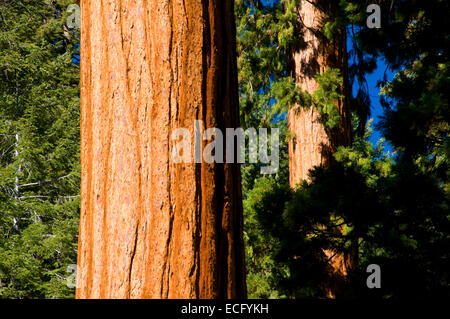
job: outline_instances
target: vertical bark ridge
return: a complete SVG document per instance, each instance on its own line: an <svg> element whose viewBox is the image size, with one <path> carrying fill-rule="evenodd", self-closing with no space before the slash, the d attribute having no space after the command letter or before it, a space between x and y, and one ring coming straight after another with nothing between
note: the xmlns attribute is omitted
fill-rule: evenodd
<svg viewBox="0 0 450 319"><path fill-rule="evenodd" d="M108 223L106 207L107 207L107 197L102 195L102 206L103 212L102 221L103 229L101 229L101 247L100 247L102 259L108 254L107 248L108 246L108 237L106 233L106 229L108 229ZM108 123L107 129L107 133L105 137L110 136L110 138L106 140L106 153L104 156L106 157L105 172L109 172L109 158L110 150L112 142L111 140L112 134L112 128L114 124L114 118L109 111L106 115L106 123ZM108 81L101 81L101 92L107 92L102 98L102 104L107 103L106 99L108 98L111 93L110 86ZM102 13L101 18L101 34L107 31L107 27L104 15ZM106 267L102 267L102 279L109 283L109 275ZM105 60L109 65L110 61L109 51L108 49L109 45L108 44L101 48L105 50ZM103 185L103 190L107 190L108 184L109 174L106 174ZM102 285L100 289L100 296L105 298L106 285ZM100 1L100 7L97 7L100 11L103 6L103 1ZM109 69L107 69L106 78L110 77Z"/></svg>
<svg viewBox="0 0 450 319"><path fill-rule="evenodd" d="M170 0L153 1L133 0L90 2L86 0L81 2L83 16L81 49L82 55L82 198L77 298L228 298L245 297L245 281L242 239L242 215L239 165L235 164L174 164L170 157L172 146L171 135L174 128L185 127L194 135L194 119L203 120L206 128L238 127L237 79L233 22L233 4L218 1ZM202 141L203 146L210 142Z"/></svg>
<svg viewBox="0 0 450 319"><path fill-rule="evenodd" d="M86 141L92 141L92 121L88 114L92 114L90 90L87 89L87 82L91 80L91 56L89 53L81 63L84 71L80 75L80 95L84 97L84 106L81 110L81 128L80 132L81 138L81 152L80 157L82 162L85 162L85 169L91 172L93 159L92 152L92 144ZM88 218L93 218L93 215L87 215L87 211L91 211L91 198L92 194L91 179L82 179L81 186L81 192L86 194L82 199L82 204L86 208L80 212L80 229L86 230L80 233L78 247L79 251L84 251L85 244L87 238L86 234L92 234L91 228L92 222L88 222ZM92 250L89 250L87 254L78 254L77 259L78 266L83 261L89 265L83 268L80 267L77 272L78 279L84 277L85 283L85 291L89 291L92 280L90 274L92 274ZM84 46L85 51L90 52L90 41L86 40L90 38L90 29L82 29L81 37L85 39ZM86 23L90 24L90 16L85 13L89 11L89 7L84 7L85 11L83 15ZM89 66L85 68L85 64Z"/></svg>

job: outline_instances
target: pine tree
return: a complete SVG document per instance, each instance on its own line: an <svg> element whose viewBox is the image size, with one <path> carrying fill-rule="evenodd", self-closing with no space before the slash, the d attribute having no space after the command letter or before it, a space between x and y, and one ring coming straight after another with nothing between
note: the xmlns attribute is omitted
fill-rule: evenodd
<svg viewBox="0 0 450 319"><path fill-rule="evenodd" d="M325 32L325 25L336 19L338 6L322 0L314 1L299 1L296 10L298 14L298 31L302 35L293 51L291 66L291 71L296 83L301 90L312 97L311 105L295 105L290 109L288 114L290 131L292 135L289 146L290 180L291 187L295 187L300 181L308 179L310 170L317 166L329 166L334 159L333 154L339 146L350 146L352 133L350 108L348 103L350 92L348 88L347 63L346 28L341 28L334 30L332 39L327 38ZM329 296L334 297L339 283L347 275L347 268L351 266L350 261L350 255L337 253L335 250L323 250L329 259L331 276L324 285Z"/></svg>
<svg viewBox="0 0 450 319"><path fill-rule="evenodd" d="M283 103L282 99L288 100L283 94L290 89L289 83L286 79L287 62L291 44L296 42L296 36L293 29L297 16L292 12L285 9L286 1L238 0L236 4L237 30L240 110L241 123L244 128L253 127L275 127L280 129L280 167L278 173L271 176L261 177L260 172L261 163L253 164L249 163L242 165L244 208L244 232L246 255L247 281L249 298L277 298L285 296L285 292L280 288L280 280L288 275L287 266L276 261L276 253L279 242L265 228L260 219L261 211L260 201L265 192L270 191L272 187L282 190L288 189L289 174L288 147L288 133L286 115L287 103ZM282 203L286 194L277 193L278 196L271 197L271 209L277 209L275 203ZM276 97L283 95L277 102Z"/></svg>
<svg viewBox="0 0 450 319"><path fill-rule="evenodd" d="M273 277L262 281L261 288L290 297L325 297L321 285L328 280L328 258L323 254L324 248L342 254L357 243L357 258L335 297L367 297L388 299L448 296L449 273L445 266L448 259L449 230L448 163L448 46L448 20L444 16L449 4L441 1L382 1L382 29L368 29L366 23L366 8L370 1L340 1L335 20L327 21L322 29L328 39L337 29L347 28L353 37L353 46L349 52L355 63L349 67L349 81L357 81L360 87L356 97L349 97L353 112L354 137L351 146L337 148L332 163L310 170L310 178L291 191L276 180L263 178L256 181L246 200L246 212L254 229L248 233L255 242L250 246L260 252L264 251L260 246L266 244L265 252L258 256L258 260L267 261L262 270L274 269L273 264L286 271L272 273ZM380 127L394 147L395 154L389 154L384 148L383 139L374 145L368 141L371 131L370 125L365 126L371 104L363 87L366 75L374 69L376 57L383 57L390 68L398 72L393 81L383 83L385 116ZM331 85L316 96L297 90L292 80L279 81L276 93L277 104L291 105L296 104L320 106L317 101L330 101L337 82L336 74L317 78ZM368 289L365 280L367 276L366 269L369 264L379 264L382 270L382 289ZM323 124L333 124L336 113L324 112L327 117ZM269 280L278 285L270 290L264 287ZM248 274L261 272L252 264ZM256 69L253 78L266 73ZM259 294L258 288L251 288Z"/></svg>
<svg viewBox="0 0 450 319"><path fill-rule="evenodd" d="M67 279L71 274L66 267L76 263L76 248L79 208L79 78L79 68L74 62L77 52L77 33L65 26L66 7L70 1L1 1L0 6L0 179L0 298L66 298L74 295L74 290L67 286Z"/></svg>

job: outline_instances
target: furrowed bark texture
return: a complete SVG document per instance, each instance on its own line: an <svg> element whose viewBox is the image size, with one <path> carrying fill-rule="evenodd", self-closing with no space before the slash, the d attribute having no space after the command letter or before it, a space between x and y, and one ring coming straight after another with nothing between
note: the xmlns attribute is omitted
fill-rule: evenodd
<svg viewBox="0 0 450 319"><path fill-rule="evenodd" d="M320 122L320 116L317 110L313 107L307 110L298 106L293 107L288 113L289 130L294 134L289 143L289 152L290 184L293 188L303 180L309 180L308 172L315 166L328 166L333 160L333 154L339 146L347 146L351 144L351 114L345 96L349 95L347 68L346 37L345 30L337 31L332 43L320 32L326 19L333 16L332 10L326 7L323 0L314 0L310 1L300 1L298 9L299 19L298 23L302 37L301 41L293 53L292 60L292 72L295 77L297 85L303 90L313 94L319 86L315 78L316 74L325 72L330 68L339 68L344 80L343 88L344 98L336 101L336 106L341 116L340 124L327 132ZM351 266L350 255L337 253L331 250L324 250L324 254L329 261L330 280L323 285L326 296L333 298L339 291L339 285L347 274L347 270Z"/></svg>
<svg viewBox="0 0 450 319"><path fill-rule="evenodd" d="M344 79L344 92L348 95L347 78L347 67L346 36L344 30L337 32L332 44L321 32L322 26L330 11L324 5L322 0L315 0L311 1L300 1L298 9L299 19L298 23L302 37L292 56L292 71L297 83L303 91L314 93L319 86L315 78L316 74L323 73L330 68L339 68ZM289 144L290 170L290 183L293 187L302 180L309 180L308 173L314 166L327 165L332 161L332 153L340 146L347 146L351 144L351 113L344 97L335 102L341 116L340 124L334 129L330 130L328 135L320 121L320 116L315 108L305 109L295 105L288 113L289 128L293 135Z"/></svg>
<svg viewBox="0 0 450 319"><path fill-rule="evenodd" d="M235 52L235 28L232 1L206 0L112 0L94 1L82 0L81 65L82 194L76 298L246 298L243 252L240 172L238 164L175 164L170 156L174 142L170 137L175 128L187 128L194 137L194 120L203 120L206 127L238 127L237 70Z"/></svg>

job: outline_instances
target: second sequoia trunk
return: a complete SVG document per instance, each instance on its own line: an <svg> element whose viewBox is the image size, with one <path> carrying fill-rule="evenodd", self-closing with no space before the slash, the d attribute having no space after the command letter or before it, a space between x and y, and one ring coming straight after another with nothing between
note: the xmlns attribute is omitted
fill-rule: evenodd
<svg viewBox="0 0 450 319"><path fill-rule="evenodd" d="M296 106L290 109L288 113L289 130L294 134L289 143L289 158L290 184L293 188L303 180L309 180L308 171L316 166L328 166L333 160L333 154L339 146L349 146L351 142L351 116L346 97L350 93L347 83L347 59L345 30L340 30L335 33L333 41L329 41L322 32L323 26L327 19L333 18L333 9L326 6L326 1L318 0L300 2L298 9L298 21L299 31L302 35L300 42L292 55L292 73L295 78L296 83L302 90L312 94L316 91L319 85L315 79L316 74L322 74L330 68L338 68L344 79L342 90L344 98L336 100L336 106L341 116L339 124L333 129L326 131L320 120L320 116L317 110L313 107L306 109ZM337 293L339 284L346 275L350 262L350 254L342 254L329 250L324 250L325 257L329 258L330 278L328 282L324 283L324 291L330 297L334 297Z"/></svg>
<svg viewBox="0 0 450 319"><path fill-rule="evenodd" d="M304 109L298 106L291 108L288 114L289 127L293 135L289 143L290 173L290 183L293 187L302 180L308 180L308 173L314 166L327 165L332 161L334 152L338 146L347 146L351 144L351 114L345 96L349 94L347 70L346 35L344 30L337 31L331 43L322 32L322 28L326 20L333 15L332 9L325 6L326 1L316 0L312 1L300 1L298 12L299 19L298 23L302 37L292 55L292 74L295 78L296 83L302 90L311 94L315 92L319 86L315 78L316 74L322 74L331 68L339 69L344 79L342 90L344 97L335 102L341 117L339 125L327 133L320 120L320 116L317 110L313 107L309 109Z"/></svg>
<svg viewBox="0 0 450 319"><path fill-rule="evenodd" d="M82 15L81 56L82 204L79 243L77 298L241 298L246 296L243 253L240 172L238 164L176 164L170 156L174 142L170 136L175 128L186 128L194 137L194 120L202 120L206 128L238 127L238 106L235 46L235 28L232 1L195 0L173 1L164 0L152 1L85 1L81 2Z"/></svg>

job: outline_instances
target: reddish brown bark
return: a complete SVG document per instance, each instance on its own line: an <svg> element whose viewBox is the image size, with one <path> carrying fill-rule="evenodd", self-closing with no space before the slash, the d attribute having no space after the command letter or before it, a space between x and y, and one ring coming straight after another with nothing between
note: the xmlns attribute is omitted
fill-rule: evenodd
<svg viewBox="0 0 450 319"><path fill-rule="evenodd" d="M333 154L339 146L347 146L351 144L351 116L346 97L349 93L347 82L347 59L345 30L337 31L332 42L328 40L321 31L325 21L333 15L333 11L325 5L325 1L319 0L300 1L298 9L300 33L302 34L302 39L293 53L292 59L293 65L292 72L297 83L304 92L314 93L318 87L315 77L318 73L322 74L329 68L339 68L344 80L343 88L344 98L337 100L336 105L341 116L340 122L337 127L327 131L321 123L318 111L313 107L307 110L298 106L293 107L288 114L289 128L293 135L289 143L290 186L294 187L303 180L309 180L308 172L315 166L328 166L333 160ZM324 293L330 297L335 297L340 284L345 277L350 266L350 255L337 253L331 250L324 250L325 257L329 259L330 279L324 283Z"/></svg>
<svg viewBox="0 0 450 319"><path fill-rule="evenodd" d="M81 56L82 205L79 242L77 298L241 298L246 296L242 230L242 210L239 166L235 164L175 164L170 155L174 143L171 139L172 131L178 127L188 128L194 137L194 119L203 120L206 127L238 127L237 71L235 52L235 28L232 1L206 0L160 0L156 1L134 0L84 1L82 5Z"/></svg>
<svg viewBox="0 0 450 319"><path fill-rule="evenodd" d="M348 94L347 79L347 67L346 36L344 30L338 31L331 43L321 32L324 22L332 13L330 9L324 6L324 1L318 0L300 2L298 9L300 31L302 38L292 56L292 72L297 83L304 92L314 93L319 86L315 78L316 74L325 72L330 68L339 68L344 79L343 93ZM342 118L337 128L331 130L327 133L320 121L320 117L314 106L307 110L298 106L293 107L288 114L289 127L293 135L289 144L290 166L290 183L293 187L302 180L308 180L308 173L314 166L327 165L332 161L332 153L341 145L347 146L351 144L351 115L345 97L335 102Z"/></svg>

